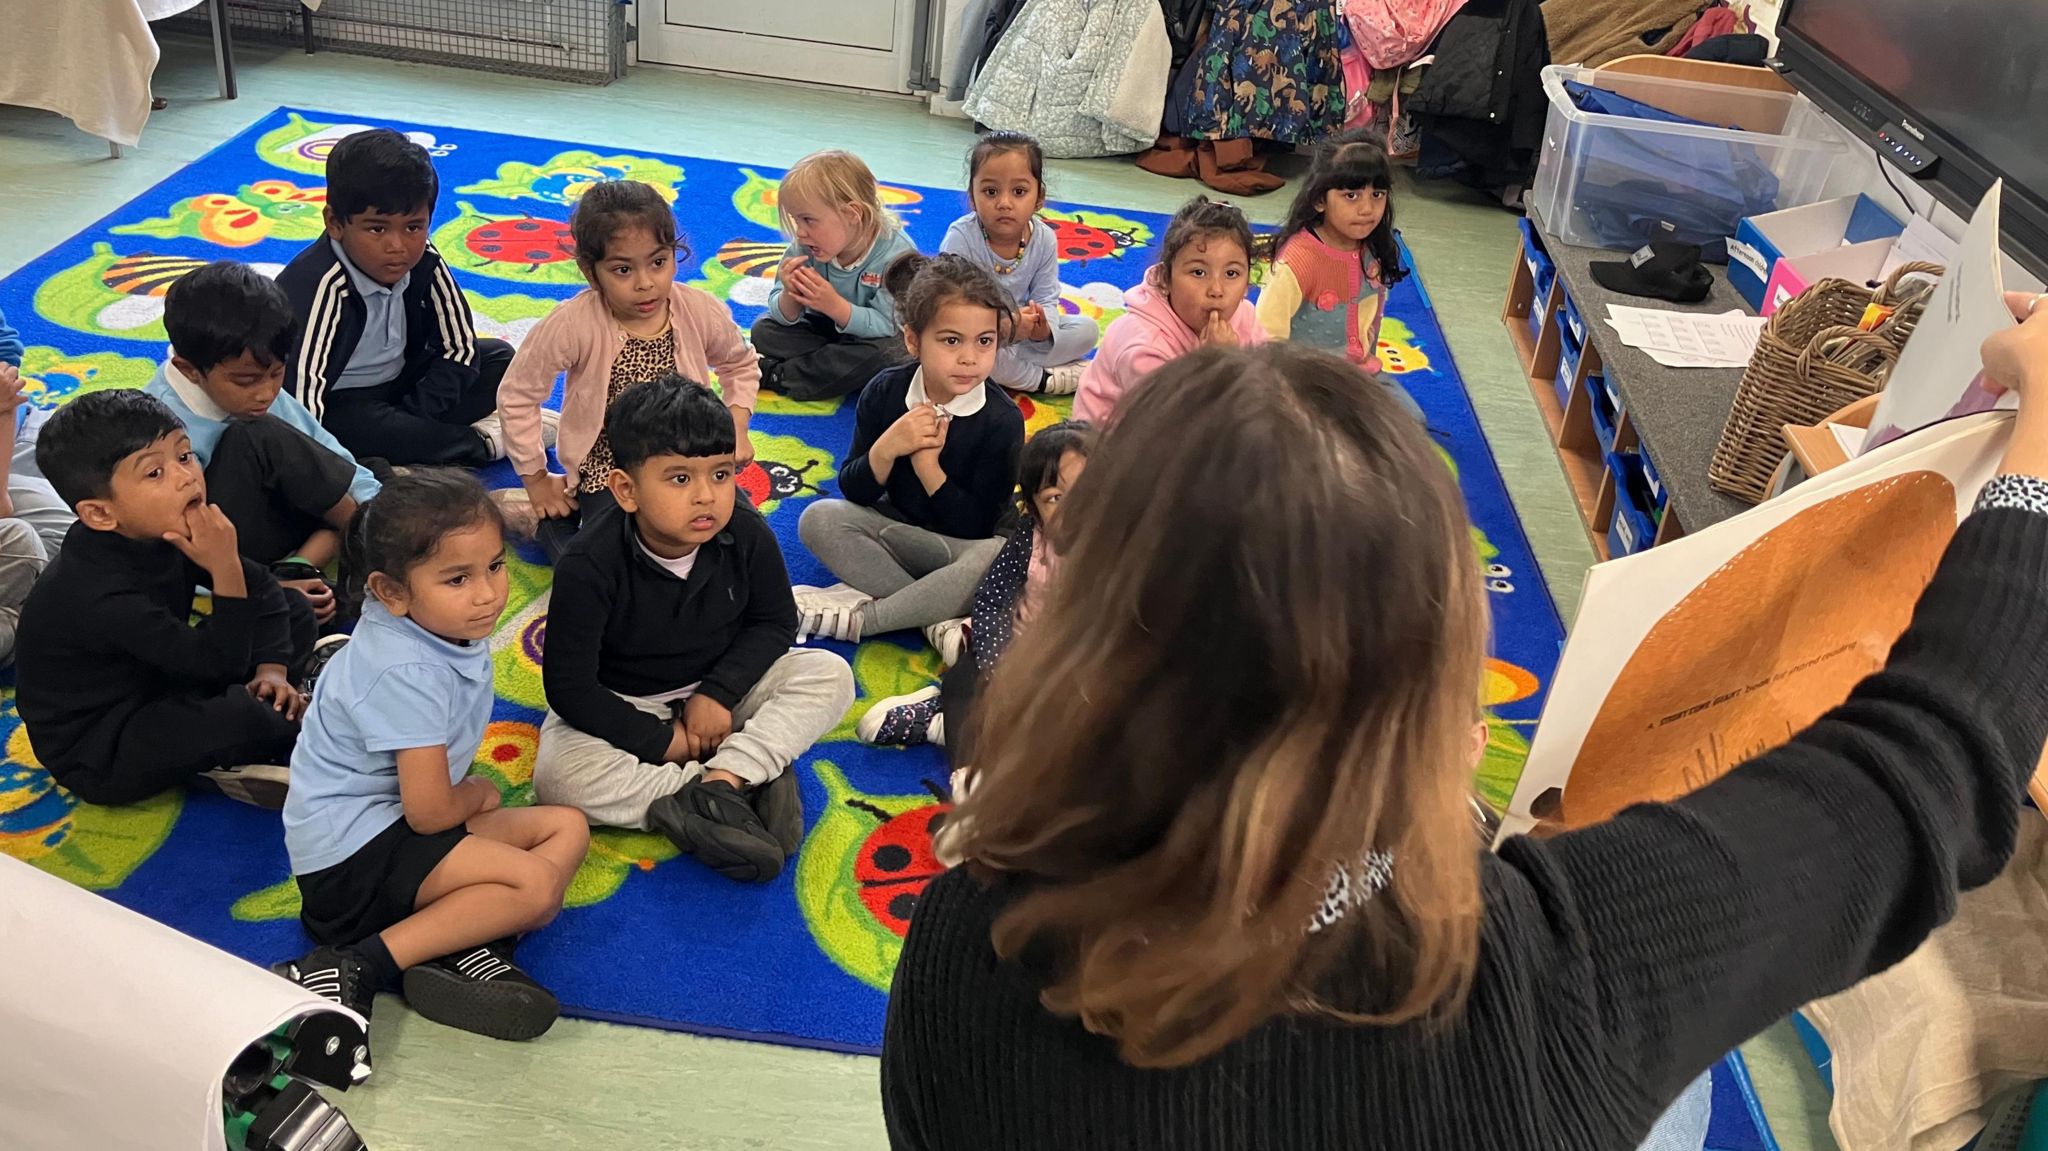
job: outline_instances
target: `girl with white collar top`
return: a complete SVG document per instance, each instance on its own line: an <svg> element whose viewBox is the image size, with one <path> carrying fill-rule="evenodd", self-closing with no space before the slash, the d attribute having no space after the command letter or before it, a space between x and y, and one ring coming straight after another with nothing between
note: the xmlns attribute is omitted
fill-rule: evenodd
<svg viewBox="0 0 2048 1151"><path fill-rule="evenodd" d="M995 533L1015 488L1025 421L1012 399L987 381L998 350L1014 333L1016 318L1007 294L989 271L961 257L908 254L888 268L886 290L897 303L906 348L916 360L878 373L858 398L855 435L839 472L840 499L817 499L801 515L802 542L843 584L835 588L796 587L800 639L812 635L857 643L865 635L936 625L965 616L977 582L1003 542Z"/></svg>

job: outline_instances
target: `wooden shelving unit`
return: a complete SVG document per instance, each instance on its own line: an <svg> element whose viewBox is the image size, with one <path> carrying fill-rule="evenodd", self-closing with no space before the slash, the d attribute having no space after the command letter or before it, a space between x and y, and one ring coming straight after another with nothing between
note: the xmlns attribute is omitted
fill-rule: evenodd
<svg viewBox="0 0 2048 1151"><path fill-rule="evenodd" d="M1558 456L1595 553L1602 562L1611 557L1607 537L1613 514L1613 475L1606 466L1592 422L1590 403L1584 385L1587 375L1598 371L1598 354L1587 348L1572 384L1569 403L1561 406L1555 385L1561 350L1560 317L1564 288L1554 281L1547 294L1538 300L1536 280L1518 247L1503 319L1531 393ZM1541 335L1531 331L1530 315L1540 309L1542 313Z"/></svg>

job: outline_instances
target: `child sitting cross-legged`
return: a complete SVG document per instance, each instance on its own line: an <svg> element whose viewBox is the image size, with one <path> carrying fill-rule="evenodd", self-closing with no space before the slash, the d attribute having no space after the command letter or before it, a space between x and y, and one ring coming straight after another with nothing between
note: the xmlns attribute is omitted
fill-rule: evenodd
<svg viewBox="0 0 2048 1151"><path fill-rule="evenodd" d="M669 202L652 185L623 179L592 184L580 196L570 218L577 264L590 288L556 307L525 337L500 390L508 452L539 518L538 539L552 559L559 559L582 522L610 503L611 446L603 430L609 402L632 385L676 374L715 372L735 429L736 457L742 468L754 457L747 433L759 385L759 364L725 304L705 291L676 281L677 262L689 256ZM542 405L564 375L559 452L563 473L548 470Z"/></svg>
<svg viewBox="0 0 2048 1151"><path fill-rule="evenodd" d="M1015 333L1015 314L1008 294L991 272L957 255L928 259L913 253L890 266L887 288L897 301L904 343L916 360L876 375L858 398L854 436L839 473L841 499L818 499L805 508L798 525L803 544L844 584L830 588L798 587L799 634L856 642L868 635L921 627L949 665L958 657L960 628L977 583L1003 544L996 532L1014 491L1025 422L1015 402L987 381L1001 345Z"/></svg>
<svg viewBox="0 0 2048 1151"><path fill-rule="evenodd" d="M1057 526L1061 504L1087 466L1095 432L1086 421L1065 421L1040 430L1026 444L1021 458L1017 527L990 565L975 589L968 627L962 632L969 659L954 654L940 684L874 703L856 726L857 739L872 744L909 746L928 742L947 747L955 769L955 795L965 768L973 762L967 720L983 680L992 672L1018 632L1027 626L1050 593L1058 563Z"/></svg>
<svg viewBox="0 0 2048 1151"><path fill-rule="evenodd" d="M508 597L503 519L481 484L467 472L432 468L399 477L360 510L354 530L369 594L353 640L324 669L296 751L284 819L286 847L302 898L301 921L318 946L304 958L275 967L279 974L368 1016L375 991L400 989L414 1010L437 1022L499 1039L530 1039L547 1031L559 1013L556 999L512 964L512 940L553 921L588 847L588 829L579 813L554 806L503 808L496 785L469 772L495 703L489 642Z"/></svg>
<svg viewBox="0 0 2048 1151"><path fill-rule="evenodd" d="M89 803L129 804L186 783L205 784L243 801L279 807L304 701L294 682L311 652L316 629L311 608L302 597L287 595L263 567L240 555L236 528L219 507L207 503L207 479L177 416L158 399L137 391L111 390L82 395L55 411L41 431L35 454L40 471L77 514L58 557L44 573L22 609L17 649L17 705L36 757L62 785ZM211 611L201 623L191 624L196 587L211 589Z"/></svg>
<svg viewBox="0 0 2048 1151"><path fill-rule="evenodd" d="M355 132L334 143L326 159L325 235L306 246L278 276L302 325L289 367L290 391L355 454L401 466L446 465L480 467L507 456L506 434L496 410L499 384L515 353L506 341L477 336L468 302L429 236L440 185L427 149L395 130L384 128Z"/></svg>
<svg viewBox="0 0 2048 1151"><path fill-rule="evenodd" d="M293 397L281 392L296 326L289 299L273 281L246 265L224 260L198 268L173 283L164 297L164 321L172 352L145 389L179 416L206 476L208 494L235 526L241 552L308 599L322 626L337 619L335 591L320 572L339 557L342 536L359 503L378 494L380 483Z"/></svg>
<svg viewBox="0 0 2048 1151"><path fill-rule="evenodd" d="M610 493L616 504L585 524L556 567L543 678L549 706L532 775L537 798L582 809L591 823L656 830L715 871L744 883L775 879L801 842L804 821L793 765L849 708L855 691L847 662L826 651L791 650L798 616L778 542L759 511L736 497L735 423L725 404L708 387L673 376L629 387L613 401L605 424L611 454Z"/></svg>

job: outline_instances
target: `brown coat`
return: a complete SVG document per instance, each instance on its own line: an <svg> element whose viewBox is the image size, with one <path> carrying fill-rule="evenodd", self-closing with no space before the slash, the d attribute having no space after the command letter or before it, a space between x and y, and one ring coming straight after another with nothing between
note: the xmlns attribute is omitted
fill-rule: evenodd
<svg viewBox="0 0 2048 1151"><path fill-rule="evenodd" d="M1665 55L1696 22L1705 0L1547 0L1542 9L1553 62L1596 67L1622 57L1639 54ZM1643 35L1653 32L1662 33L1653 42L1644 42Z"/></svg>

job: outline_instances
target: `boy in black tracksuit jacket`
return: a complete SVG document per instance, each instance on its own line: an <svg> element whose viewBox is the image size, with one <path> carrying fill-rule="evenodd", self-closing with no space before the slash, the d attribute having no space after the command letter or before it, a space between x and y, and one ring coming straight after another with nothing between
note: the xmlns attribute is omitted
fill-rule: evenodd
<svg viewBox="0 0 2048 1151"><path fill-rule="evenodd" d="M495 414L497 388L514 352L504 341L477 338L467 303L438 252L426 241L439 183L426 150L396 131L381 128L348 136L334 146L327 163L326 235L308 245L276 278L290 299L303 332L288 364L287 386L298 401L359 459L380 459L390 464L480 466L504 457L504 436Z"/></svg>
<svg viewBox="0 0 2048 1151"><path fill-rule="evenodd" d="M581 808L593 824L653 829L728 877L758 883L774 878L802 839L802 813L792 764L844 717L853 697L852 671L840 656L817 650L791 650L797 622L793 594L775 535L751 504L735 498L735 440L731 418L714 392L673 376L627 389L610 406L605 425L615 464L610 483L618 504L589 523L557 563L543 672L548 705L532 778L538 802Z"/></svg>

